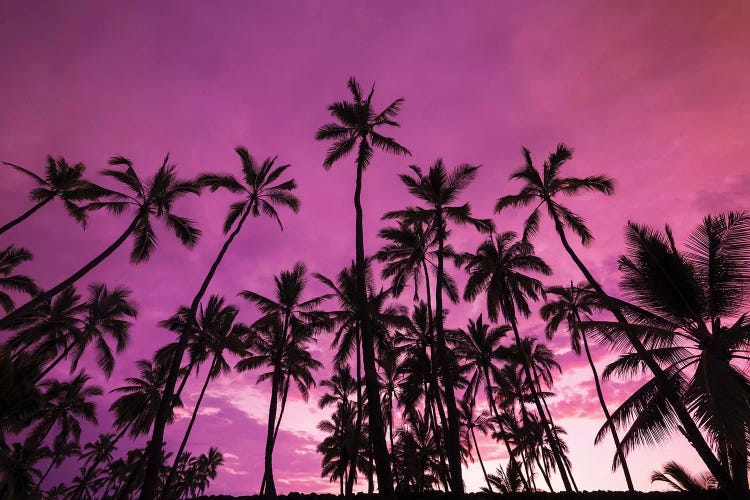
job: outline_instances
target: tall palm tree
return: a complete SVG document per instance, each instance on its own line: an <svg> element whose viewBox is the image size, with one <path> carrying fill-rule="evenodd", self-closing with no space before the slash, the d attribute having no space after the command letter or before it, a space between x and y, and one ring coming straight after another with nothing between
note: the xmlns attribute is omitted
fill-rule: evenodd
<svg viewBox="0 0 750 500"><path fill-rule="evenodd" d="M363 358L368 398L368 409L376 467L380 492L387 497L393 496L393 482L381 408L374 348L367 302L367 292L364 245L363 216L361 197L363 172L371 162L375 148L397 155L411 155L410 151L392 138L380 134L379 130L386 126L400 126L395 120L403 101L400 97L380 112L375 112L372 103L374 84L367 97L363 96L359 83L353 77L346 83L352 95L352 101L337 101L327 107L336 121L325 124L318 129L315 136L316 140L329 140L334 142L325 155L324 166L327 170L356 148L356 180L354 197L355 217L355 243L358 309L361 316Z"/></svg>
<svg viewBox="0 0 750 500"><path fill-rule="evenodd" d="M308 388L315 385L311 372L323 365L312 357L306 348L317 333L329 327L328 315L316 308L329 296L325 295L303 301L302 298L306 284L306 266L298 262L291 271L283 271L275 278L275 301L255 292L246 289L240 295L256 304L264 315L254 324L250 348L251 353L236 364L238 371L245 371L265 365L270 367L271 371L260 375L258 382L271 378L272 392L269 411L265 458L265 471L261 492L273 497L277 496L273 475L272 459L277 423L277 406L280 396L285 404L288 387L286 380L294 381L304 398L308 397Z"/></svg>
<svg viewBox="0 0 750 500"><path fill-rule="evenodd" d="M519 313L527 318L530 314L529 299L536 301L545 292L541 281L524 273L531 272L547 275L551 274L551 270L543 260L534 254L533 245L524 241L517 241L517 234L509 231L498 234L493 241L488 239L479 246L475 254L464 255L466 269L469 275L464 295L465 300L473 301L480 293L485 292L487 309L490 320L496 321L500 312L512 329L517 345L522 343L517 324L517 317ZM548 441L552 444L555 460L566 490L572 491L571 483L566 473L561 452L556 449L550 426L535 384L531 384L532 395ZM527 380L533 380L530 361L523 350L524 357L522 365Z"/></svg>
<svg viewBox="0 0 750 500"><path fill-rule="evenodd" d="M629 318L630 324L610 321L583 322L584 328L595 331L604 340L627 351L603 373L628 375L644 369L645 360L630 342L631 336L637 338L670 377L673 391L677 392L714 445L724 470L731 473L731 491L738 496L746 495L748 490L747 470L748 458L746 433L750 420L750 379L744 371L750 339L750 321L747 309L750 273L750 217L744 213L731 213L727 215L709 216L690 234L686 253L677 249L669 226L664 233L630 222L626 232L629 253L619 259L623 275L621 285L629 301L618 300L617 307ZM611 415L617 425L632 424L622 440L624 453L639 443L657 442L677 427L676 409L653 376ZM640 414L631 422L634 411Z"/></svg>
<svg viewBox="0 0 750 500"><path fill-rule="evenodd" d="M591 320L591 315L596 311L601 310L602 306L593 289L588 283L580 283L575 287L572 281L569 286L555 286L546 288L547 301L540 309L540 314L546 323L545 333L547 338L551 340L561 325L565 325L570 339L571 350L578 355L582 353L581 345L591 369L599 402L605 417L616 448L616 454L622 467L623 472L629 491L634 491L632 480L627 462L622 451L621 442L613 423L602 392L598 373L591 355L586 334L579 326L582 320ZM613 463L615 470L618 463Z"/></svg>
<svg viewBox="0 0 750 500"><path fill-rule="evenodd" d="M321 477L329 476L331 482L338 480L339 484L340 495L344 495L344 486L347 481L347 475L351 459L355 455L354 449L359 448L361 452L356 454L358 461L358 466L361 470L367 466L365 456L366 438L355 432L356 408L352 402L345 403L339 402L330 419L319 422L317 428L328 435L317 445L317 450L322 456L322 466ZM349 375L352 382L355 380Z"/></svg>
<svg viewBox="0 0 750 500"><path fill-rule="evenodd" d="M410 225L422 223L427 227L426 232L434 232L437 243L437 255L435 306L435 326L437 349L435 359L436 366L443 379L448 424L446 445L453 491L460 495L463 491L463 485L460 455L458 411L454 391L454 381L450 370L446 369L449 357L443 323L443 292L451 293L451 286L446 287L444 264L449 223L461 225L470 225L481 231L489 232L494 229L493 221L477 219L471 216L471 209L468 203L461 205L454 205L462 191L474 180L479 167L466 164L459 165L449 174L442 160L438 159L430 168L426 176L418 166L410 166L415 176L401 174L400 177L410 193L427 206L425 207L411 207L385 214L385 219L397 219Z"/></svg>
<svg viewBox="0 0 750 500"><path fill-rule="evenodd" d="M586 280L598 294L603 303L621 323L628 323L627 318L619 309L615 300L604 292L603 288L573 249L567 239L566 228L581 238L581 244L588 245L594 238L586 226L584 219L559 203L555 198L562 195L571 196L586 192L598 192L608 195L614 194L614 181L607 176L597 175L581 178L560 176L561 167L572 157L572 150L564 144L559 144L555 152L551 153L540 172L534 165L529 151L523 147L525 164L511 174L510 178L522 181L524 185L518 194L505 196L498 199L495 209L496 214L509 207L522 207L537 202L537 206L525 222L524 239L529 240L538 230L541 216L540 207L545 206L563 246ZM686 437L719 483L731 489L731 474L723 468L678 394L669 376L649 353L638 337L627 332L628 338L637 354L642 357L649 369L655 375L655 380L673 408Z"/></svg>
<svg viewBox="0 0 750 500"><path fill-rule="evenodd" d="M107 466L113 459L112 453L116 450L116 443L118 438L112 433L99 434L95 441L84 446L80 456L84 461L84 467L81 468L81 476L77 486L72 493L73 498L85 498L87 494L87 490L91 485L91 481L95 479L96 475L102 471L96 468L103 462Z"/></svg>
<svg viewBox="0 0 750 500"><path fill-rule="evenodd" d="M0 252L0 307L7 313L13 310L15 303L9 294L3 290L25 293L31 296L38 294L40 290L35 284L33 280L29 276L12 274L15 268L24 262L32 260L33 256L27 249L10 245L4 250Z"/></svg>
<svg viewBox="0 0 750 500"><path fill-rule="evenodd" d="M674 461L670 461L663 466L661 471L654 471L650 478L652 483L659 482L663 482L669 484L675 491L692 492L698 492L716 488L716 481L710 474L706 473L695 476L689 472L681 465Z"/></svg>
<svg viewBox="0 0 750 500"><path fill-rule="evenodd" d="M81 430L80 419L96 424L97 423L95 403L90 399L103 393L100 387L88 384L90 377L81 371L70 382L50 381L45 381L40 384L45 390L46 403L39 415L39 421L27 438L27 444L30 449L38 449L55 426L59 426L59 431L54 441L65 442L72 436L76 444L80 437Z"/></svg>
<svg viewBox="0 0 750 500"><path fill-rule="evenodd" d="M55 158L48 155L44 178L29 170L14 164L6 162L2 163L26 175L34 180L36 187L30 193L31 200L36 204L20 216L0 227L0 235L25 220L42 207L57 197L62 201L67 212L72 217L85 228L87 220L86 208L79 203L93 201L108 194L107 190L83 178L86 168L82 162L70 166L63 157Z"/></svg>
<svg viewBox="0 0 750 500"><path fill-rule="evenodd" d="M49 454L50 461L46 470L37 483L37 488L40 488L46 478L52 470L54 468L58 468L66 460L72 457L80 455L80 449L79 445L72 441L60 442L62 441L55 441Z"/></svg>
<svg viewBox="0 0 750 500"><path fill-rule="evenodd" d="M164 397L154 424L152 437L147 451L148 461L143 486L141 490L141 500L153 500L156 491L161 457L161 449L165 427L171 411L177 378L180 372L182 359L195 323L198 308L218 268L230 246L243 227L247 217L251 215L255 218L268 215L283 228L276 207L287 207L296 213L299 208L299 200L292 192L297 186L293 179L279 182L279 178L290 165L275 166L275 158L268 158L260 166L244 147L238 146L235 150L240 158L243 183L230 174L207 173L199 176L196 183L213 191L223 189L241 195L241 199L231 205L223 229L227 237L191 303L187 325L177 344L171 363L164 391Z"/></svg>
<svg viewBox="0 0 750 500"><path fill-rule="evenodd" d="M198 335L193 337L196 341L188 345L190 356L195 362L196 367L204 360L210 359L210 366L206 374L205 380L193 409L192 415L175 458L172 468L163 488L162 498L167 498L173 480L177 469L177 465L184 450L195 422L202 401L210 381L217 378L221 375L231 372L232 368L225 356L229 354L243 357L247 352L247 346L250 327L240 322L235 322L239 309L232 305L225 305L225 299L217 295L211 295L205 308L201 308L198 321Z"/></svg>
<svg viewBox="0 0 750 500"><path fill-rule="evenodd" d="M114 166L124 166L125 170L115 169L104 170L102 174L114 178L132 193L126 194L114 191L108 191L109 200L92 202L86 206L86 210L106 209L115 214L120 214L130 209L135 210L135 215L125 231L106 249L73 274L53 287L40 294L0 319L0 330L10 328L39 305L71 286L102 262L118 248L133 234L134 246L130 256L132 263L140 263L148 260L156 246L156 237L152 225L154 219L162 220L184 246L191 248L197 243L201 233L190 219L173 214L172 207L175 201L187 194L199 194L198 187L192 182L179 179L175 172L175 166L168 163L168 155L155 175L146 182L141 181L134 169L131 161L123 157L113 157L109 163Z"/></svg>

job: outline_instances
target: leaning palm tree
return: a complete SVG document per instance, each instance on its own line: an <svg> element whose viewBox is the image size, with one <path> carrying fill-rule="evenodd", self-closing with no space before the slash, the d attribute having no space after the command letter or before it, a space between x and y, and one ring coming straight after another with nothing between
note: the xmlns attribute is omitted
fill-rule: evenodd
<svg viewBox="0 0 750 500"><path fill-rule="evenodd" d="M3 164L16 170L26 175L34 180L36 186L30 193L30 198L36 204L21 215L0 228L0 235L25 220L42 207L57 197L62 201L67 212L72 217L85 228L87 220L86 207L79 204L83 202L90 202L98 199L108 194L107 190L83 178L86 168L83 163L70 164L62 157L55 159L48 155L44 178L27 169L11 163L3 162Z"/></svg>
<svg viewBox="0 0 750 500"><path fill-rule="evenodd" d="M211 281L230 246L241 230L247 218L251 215L255 218L267 216L276 221L283 228L276 207L287 207L296 213L299 208L299 200L292 192L297 187L294 180L279 181L280 176L288 169L289 165L275 166L275 158L268 158L260 166L244 147L239 146L235 149L240 158L243 183L230 174L219 174L209 173L200 175L197 180L198 185L212 190L225 189L241 196L240 200L231 205L223 228L227 237L191 303L186 327L179 339L173 355L164 391L164 397L154 424L152 437L147 452L148 462L140 499L145 500L153 500L157 487L164 430L171 411L176 383L181 367L182 358L193 330L199 305L203 298Z"/></svg>
<svg viewBox="0 0 750 500"><path fill-rule="evenodd" d="M112 454L116 449L116 443L117 437L110 433L101 434L94 442L85 444L79 457L84 460L84 467L81 468L81 475L77 485L72 492L72 497L77 499L86 498L88 489L98 473L103 472L96 467L102 463L109 464L113 458Z"/></svg>
<svg viewBox="0 0 750 500"><path fill-rule="evenodd" d="M517 241L517 234L509 231L498 234L493 241L488 239L479 246L475 254L464 254L466 269L469 275L464 294L464 300L474 301L480 293L485 292L487 312L491 321L496 321L500 312L511 327L517 345L522 344L517 322L518 314L528 317L530 314L529 299L535 301L545 292L541 281L526 274L532 272L547 275L551 275L551 269L543 260L534 254L533 245L524 241ZM572 492L572 486L565 469L561 451L556 448L554 438L536 386L531 383L531 393L547 439L551 444L556 464L566 490ZM522 348L523 360L522 367L527 381L533 381L530 360Z"/></svg>
<svg viewBox="0 0 750 500"><path fill-rule="evenodd" d="M130 209L135 210L135 215L126 229L110 246L73 274L53 287L38 295L0 320L0 330L8 329L16 324L39 305L71 286L106 259L133 234L134 244L130 257L133 264L147 261L156 247L156 237L152 225L154 219L162 220L170 231L188 248L192 248L197 242L201 233L190 219L173 214L172 207L175 201L187 194L198 194L198 187L192 182L179 179L175 172L175 166L170 164L168 155L155 175L146 182L141 181L134 169L131 161L123 157L113 157L109 163L114 166L124 166L125 170L113 169L104 170L102 174L114 178L132 193L126 194L114 191L109 191L110 200L93 202L86 205L86 210L106 209L115 214L120 214Z"/></svg>
<svg viewBox="0 0 750 500"><path fill-rule="evenodd" d="M184 450L197 417L200 406L210 381L215 379L224 374L231 372L232 368L225 356L230 354L243 357L247 352L248 338L251 332L249 327L242 323L235 321L239 311L237 307L225 304L224 298L217 295L212 295L205 308L200 311L198 322L199 340L189 345L190 356L195 362L197 367L202 361L210 359L210 365L198 398L194 406L191 418L175 457L172 468L163 488L162 498L167 498L169 490L176 473L177 465Z"/></svg>
<svg viewBox="0 0 750 500"><path fill-rule="evenodd" d="M637 352L629 338L637 337L671 380L672 388L691 411L714 446L724 471L731 474L730 487L718 483L738 496L747 495L748 487L747 473L748 461L746 430L750 422L750 380L745 371L750 334L747 291L750 280L750 216L744 213L731 213L727 215L709 216L691 234L685 251L678 250L668 226L665 233L630 222L626 234L629 252L618 261L623 274L621 284L628 301L618 300L616 305L628 318L629 324L610 321L582 322L583 329L596 332L599 339L627 351L619 359L609 366L603 375L631 375L647 368L646 359ZM679 426L676 409L654 375L611 415L615 425L630 425L622 440L624 453L639 444L658 442ZM600 438L608 429L601 429Z"/></svg>
<svg viewBox="0 0 750 500"><path fill-rule="evenodd" d="M708 490L716 488L716 481L709 473L705 473L695 476L690 473L681 465L674 461L670 461L663 466L661 471L654 471L650 478L652 483L659 482L663 482L669 484L675 491L690 492L696 492Z"/></svg>
<svg viewBox="0 0 750 500"><path fill-rule="evenodd" d="M15 304L12 298L5 290L24 293L33 296L39 293L39 289L29 276L12 274L15 268L24 262L33 260L32 254L26 248L15 248L12 244L4 250L0 252L0 307L7 313L13 310Z"/></svg>
<svg viewBox="0 0 750 500"><path fill-rule="evenodd" d="M476 438L476 432L478 431L485 435L492 429L490 413L487 409L475 414L475 398L470 391L466 391L463 398L459 402L459 412L462 424L462 437L463 447L470 451L473 447L476 452L489 492L492 493L492 486L484 465L481 455L478 442Z"/></svg>
<svg viewBox="0 0 750 500"><path fill-rule="evenodd" d="M55 426L59 426L59 431L55 437L55 441L66 442L71 436L77 444L81 431L80 419L96 424L97 423L95 403L90 399L103 393L100 387L88 384L90 377L81 371L70 382L62 382L54 380L42 382L41 385L45 390L46 403L39 415L39 420L27 439L27 445L31 450L39 448Z"/></svg>
<svg viewBox="0 0 750 500"><path fill-rule="evenodd" d="M427 208L416 206L385 214L384 219L397 219L409 225L424 224L426 232L435 234L437 249L435 308L436 355L435 362L438 371L443 378L448 425L446 445L453 491L459 495L464 490L460 456L458 411L455 398L453 374L447 368L449 356L445 336L443 321L443 294L447 292L452 301L458 299L455 287L446 277L444 262L446 256L454 253L446 244L448 233L448 223L460 225L470 225L483 232L488 232L494 229L493 221L472 218L470 204L454 205L462 191L474 180L479 167L466 164L458 165L450 174L446 169L442 159L438 159L430 168L426 176L418 166L411 166L414 176L403 174L399 176L412 195L425 204Z"/></svg>
<svg viewBox="0 0 750 500"><path fill-rule="evenodd" d="M393 482L381 408L374 348L367 302L367 293L364 246L363 213L361 202L362 178L365 169L370 165L375 148L397 155L411 155L410 151L392 138L380 134L379 130L385 126L399 126L395 120L404 99L395 100L381 112L375 112L372 103L374 84L368 95L364 97L358 82L352 76L347 83L353 100L333 102L328 108L336 121L322 125L315 134L316 140L329 140L333 142L326 155L323 166L330 169L335 162L343 158L356 148L356 181L354 198L355 214L355 242L358 309L361 315L362 336L369 419L372 432L372 440L380 492L388 497L393 496Z"/></svg>
<svg viewBox="0 0 750 500"><path fill-rule="evenodd" d="M622 450L621 442L613 423L602 392L598 373L590 352L587 336L579 326L582 320L591 320L591 315L602 308L601 304L591 286L586 283L581 283L576 286L571 282L569 286L553 286L546 289L548 300L540 309L540 315L546 322L545 334L547 338L551 340L561 325L565 325L570 339L571 350L579 356L582 351L582 346L592 372L598 399L614 442L617 456L621 465L629 491L634 491L633 485L628 465ZM614 462L613 466L615 470L618 464Z"/></svg>
<svg viewBox="0 0 750 500"><path fill-rule="evenodd" d="M130 299L131 292L127 288L117 287L110 289L104 284L96 283L89 285L89 299L81 304L73 286L53 299L51 302L43 304L27 319L31 323L8 340L8 346L15 347L17 351L30 350L33 355L42 361L61 346L60 352L45 368L36 379L41 380L64 359L70 358L70 373L75 372L82 356L92 345L96 353L96 362L103 371L106 377L110 377L115 365L115 356L109 342L110 338L117 354L123 352L128 344L132 324L129 320L137 316L137 309Z"/></svg>
<svg viewBox="0 0 750 500"><path fill-rule="evenodd" d="M607 176L597 175L581 178L560 176L560 170L572 156L572 150L561 143L544 164L541 173L533 164L530 152L524 147L523 152L525 164L509 176L526 183L518 194L501 197L497 202L494 212L499 213L507 207L522 207L537 202L536 207L525 223L524 239L528 240L538 231L541 214L540 209L543 204L555 226L556 231L566 251L607 308L611 311L618 321L624 324L629 321L619 309L615 300L604 292L603 288L573 249L567 239L566 228L574 232L585 246L594 239L583 218L562 205L556 198L575 195L585 192L599 192L610 196L614 191L614 181ZM649 353L639 338L626 330L626 334L636 353L643 358L650 371L654 374L656 383L673 408L686 437L719 483L731 490L731 473L723 468L678 394L669 376Z"/></svg>
<svg viewBox="0 0 750 500"><path fill-rule="evenodd" d="M72 441L63 442L59 441L55 441L50 451L49 456L50 462L46 470L37 483L37 487L40 488L46 478L52 470L54 468L58 468L68 459L75 456L80 456L80 449L79 445Z"/></svg>

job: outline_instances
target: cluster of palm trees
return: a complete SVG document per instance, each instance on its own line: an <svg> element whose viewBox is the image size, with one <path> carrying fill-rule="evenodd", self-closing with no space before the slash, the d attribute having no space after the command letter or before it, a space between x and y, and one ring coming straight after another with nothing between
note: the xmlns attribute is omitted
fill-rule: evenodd
<svg viewBox="0 0 750 500"><path fill-rule="evenodd" d="M365 255L362 196L365 172L377 150L406 157L412 153L382 130L396 126L403 98L378 111L373 104L374 87L365 94L354 78L348 81L351 98L328 106L333 120L320 127L314 138L331 142L323 163L327 169L354 153L355 258L333 278L310 272L302 261L274 276L273 296L246 289L237 295L257 308L259 318L249 325L238 321L239 308L220 295L205 295L227 252L250 218L271 217L283 229L279 209L299 210L295 181L283 177L290 165L277 165L275 157L258 163L245 148L237 147L242 176L210 172L189 180L179 178L167 157L150 179L142 181L129 159L114 156L102 174L118 183L119 189L104 188L84 178L85 167L49 157L45 178L14 164L9 167L34 178L33 207L0 229L2 235L58 197L74 219L86 225L88 213L99 210L132 215L127 228L110 246L62 282L44 291L15 269L33 257L28 250L11 245L0 253L0 330L5 330L0 356L0 498L19 496L165 499L193 497L206 489L224 459L216 448L196 457L185 451L210 382L233 370L258 372L257 384L270 384L262 495L276 497L273 456L291 388L307 400L323 363L313 357L311 346L329 336L334 359L317 405L330 410L330 417L320 422L322 471L347 496L360 480L389 499L397 492L448 491L460 496L464 491L463 468L477 458L489 492L551 490L559 483L567 491L578 491L563 429L551 411L555 374L562 371L553 351L527 329L527 320L538 308L548 340L565 331L573 353L586 355L604 420L596 441L610 437L615 445L612 470L620 469L629 490L634 489L627 458L640 446L658 443L678 432L693 446L709 471L700 481L672 462L652 480L720 488L738 499L748 494L748 433L750 429L750 382L745 372L749 346L750 216L741 212L706 217L681 249L668 226L662 231L629 222L626 231L626 253L619 261L621 294L609 294L576 252L569 236L588 246L594 239L583 218L562 204L562 198L589 192L613 195L615 182L606 176L564 177L560 171L573 154L563 143L538 167L524 148L524 163L510 178L522 183L519 193L498 198L494 212L533 206L521 233L498 230L492 218L476 218L463 195L480 168L466 163L449 169L440 158L426 169L414 166L399 176L414 203L383 215L382 246L373 256ZM130 338L137 311L127 288L91 283L86 299L76 291L80 280L130 238L132 263L146 262L158 245L152 225L160 219L184 246L193 247L202 234L193 221L172 211L176 199L222 189L236 195L223 224L225 239L191 300L159 324L174 333L176 339L136 365L140 374L112 391L120 396L111 406L115 430L81 447L81 424L97 425L96 398L104 393L78 365L89 351L107 379ZM546 286L540 279L553 271L536 252L532 243L546 214L583 282ZM164 428L174 421L186 383L197 376L202 386L176 454L164 450ZM638 378L643 384L613 411L607 406L603 386L610 377ZM66 485L47 487L44 479L68 457L79 457L81 472ZM479 446L493 441L506 462L492 473L486 469ZM482 241L476 249L454 249L452 234L459 227L475 232ZM464 301L482 305L478 317L455 320L447 306ZM592 343L617 353L619 357L600 372L590 351ZM146 448L134 448L115 458L118 444L147 435ZM320 283L328 293L308 297L306 290L310 278ZM52 378L68 367L71 380ZM461 290L456 272L467 278ZM402 300L409 287L412 301Z"/></svg>

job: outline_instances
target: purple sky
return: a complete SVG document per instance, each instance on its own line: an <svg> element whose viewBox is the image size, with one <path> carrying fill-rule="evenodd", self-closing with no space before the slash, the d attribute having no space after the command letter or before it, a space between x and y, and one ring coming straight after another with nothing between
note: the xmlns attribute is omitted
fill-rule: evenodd
<svg viewBox="0 0 750 500"><path fill-rule="evenodd" d="M672 224L679 243L706 213L746 208L750 179L750 68L747 2L634 1L630 2L313 2L224 2L2 2L0 13L0 158L40 171L47 153L88 164L92 177L116 153L132 158L141 176L151 175L168 151L185 177L207 170L239 172L234 146L244 144L259 159L278 154L300 185L301 214L284 213L284 233L268 221L252 221L231 249L209 290L243 307L242 318L250 322L257 314L235 294L244 288L270 293L273 275L302 259L312 271L332 276L353 258L353 164L345 161L327 173L321 166L326 145L313 141L314 130L328 119L326 104L346 96L345 81L354 74L365 86L376 80L376 102L380 107L398 96L406 99L394 136L415 153L410 161L378 154L364 181L365 245L369 254L379 248L380 214L412 202L396 175L412 163L426 167L440 156L451 166L465 161L482 165L477 182L465 192L477 216L489 217L497 197L518 190L506 177L521 162L520 147L527 146L539 162L562 140L577 150L566 169L570 175L609 174L618 180L615 198L583 197L569 204L586 216L597 241L580 254L610 291L617 286L616 258L623 252L623 227L628 219L655 225ZM192 297L222 241L221 227L230 197L209 193L179 205L178 213L196 218L205 236L193 252L180 247L162 230L160 246L148 265L130 266L123 248L81 282L99 281L131 287L141 310L129 345L108 382L92 367L96 380L110 390L134 373L134 363L173 338L154 325ZM241 494L257 491L261 478L268 385L254 385L256 373L228 376L211 385L188 448L197 454L216 444L227 460L209 492ZM56 283L108 245L127 226L127 219L95 214L85 233L57 207L48 206L21 226L0 237L0 247L13 243L30 248L36 261L21 268L45 288ZM562 336L552 342L566 370L556 381L553 415L567 429L576 480L583 489L622 489L625 481L609 469L613 448L608 441L594 448L593 436L602 422L585 363L571 354ZM274 456L279 490L321 491L332 487L320 475L317 422L327 415L294 393ZM690 447L677 437L661 449L639 449L630 462L637 488L647 489L649 472L673 457L697 471L702 468ZM7 169L0 173L0 221L7 221L29 207L30 180ZM536 249L556 271L547 284L579 280L549 225L543 225ZM484 309L481 302L452 307L447 326L461 326ZM525 210L493 217L499 228L519 230ZM456 231L453 243L459 250L473 250L480 239L475 233ZM481 451L493 470L504 455L496 444L484 440ZM616 381L605 388L612 408L633 385ZM103 412L113 398L100 398L101 427L85 432L87 438L108 430L111 418ZM536 314L522 324L523 334L540 334L541 321ZM465 475L471 490L482 486L477 463ZM188 421L184 418L168 429L167 436L173 446ZM189 410L201 385L189 384L185 399ZM327 361L330 338L321 338L316 350ZM608 356L597 350L601 367ZM68 466L55 479L67 479ZM322 290L311 282L311 294Z"/></svg>

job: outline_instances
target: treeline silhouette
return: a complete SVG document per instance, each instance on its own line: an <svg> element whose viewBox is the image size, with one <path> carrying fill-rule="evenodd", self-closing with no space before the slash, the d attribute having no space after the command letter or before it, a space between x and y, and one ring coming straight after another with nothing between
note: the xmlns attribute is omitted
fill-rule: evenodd
<svg viewBox="0 0 750 500"><path fill-rule="evenodd" d="M625 250L618 262L620 296L614 284L602 284L572 246L589 246L595 240L584 219L563 204L565 198L587 193L614 195L614 180L607 176L565 177L562 170L574 153L562 143L539 165L524 147L522 166L509 175L520 191L497 198L495 214L528 207L528 215L519 233L502 228L503 218L476 218L464 193L480 171L476 165L447 166L441 159L424 168L413 165L398 175L412 203L382 215L387 226L377 233L383 245L373 256L365 255L362 196L365 172L379 152L408 157L412 152L383 131L394 126L404 99L397 99L380 111L373 106L374 86L365 94L354 78L348 81L349 98L329 105L332 121L319 127L314 139L330 143L322 165L327 168L354 156L355 249L352 261L333 277L311 272L302 261L275 276L271 296L251 290L231 291L261 315L252 325L238 321L239 307L222 295L205 296L227 253L252 220L268 216L283 229L282 216L301 209L289 166L272 157L259 163L244 147L235 148L240 162L236 173L204 173L193 179L181 178L167 156L153 175L143 178L129 159L117 155L101 173L112 185L104 187L87 180L85 166L49 156L43 176L12 163L4 165L33 179L32 207L0 229L7 234L30 217L40 217L58 203L85 228L90 213L102 210L127 219L125 231L86 264L46 291L18 269L33 258L30 250L11 244L0 251L0 330L4 331L0 353L0 498L191 498L201 495L216 477L225 458L215 447L197 456L185 451L210 382L232 371L257 373L257 383L270 385L263 477L257 478L262 497L276 497L273 456L291 390L305 398L318 383L325 391L316 403L332 413L316 427L326 435L317 448L322 457L321 475L338 485L339 495L352 495L356 483L386 498L450 498L464 496L463 467L477 459L483 473L485 492L541 499L558 477L564 489L556 498L672 498L667 494L579 493L563 430L549 404L560 365L544 340L523 330L538 305L547 340L565 334L574 353L586 357L603 417L596 441L611 439L616 447L611 470L621 473L629 491L635 490L627 462L637 450L681 434L702 459L707 471L695 476L675 462L666 463L651 479L700 498L745 498L748 494L748 433L750 413L748 285L750 280L750 216L741 212L705 216L683 245L676 242L668 225L662 230L629 221L625 231ZM99 424L96 401L105 390L92 383L87 370L100 369L107 378L134 335L134 291L113 284L91 283L82 291L82 279L128 241L132 264L145 264L158 247L154 226L161 223L183 246L194 248L202 233L195 223L172 209L178 200L221 190L234 196L223 225L224 238L191 301L158 324L174 333L174 340L136 364L137 374L110 390L119 396L111 406L115 429L81 445L82 426ZM583 281L546 286L541 279L554 273L533 247L546 218ZM176 453L165 452L164 429L174 421L187 382L195 375L203 385ZM645 381L616 408L609 409L602 387L612 377ZM489 436L507 457L494 472L486 469L477 435ZM334 359L327 379L315 380L323 364L312 356L311 345L330 339ZM70 459L79 460L79 474L60 485L47 485L51 472ZM482 305L482 314L457 321L447 306L463 301ZM453 233L460 228L482 235L476 249L456 249ZM592 343L619 355L602 370L591 356ZM311 279L321 283L327 293L312 297L306 289ZM135 448L128 441L148 435L146 448ZM463 291L457 286L456 271L467 274ZM78 367L89 352L97 366ZM448 315L463 328L445 328ZM53 378L68 368L69 380Z"/></svg>

